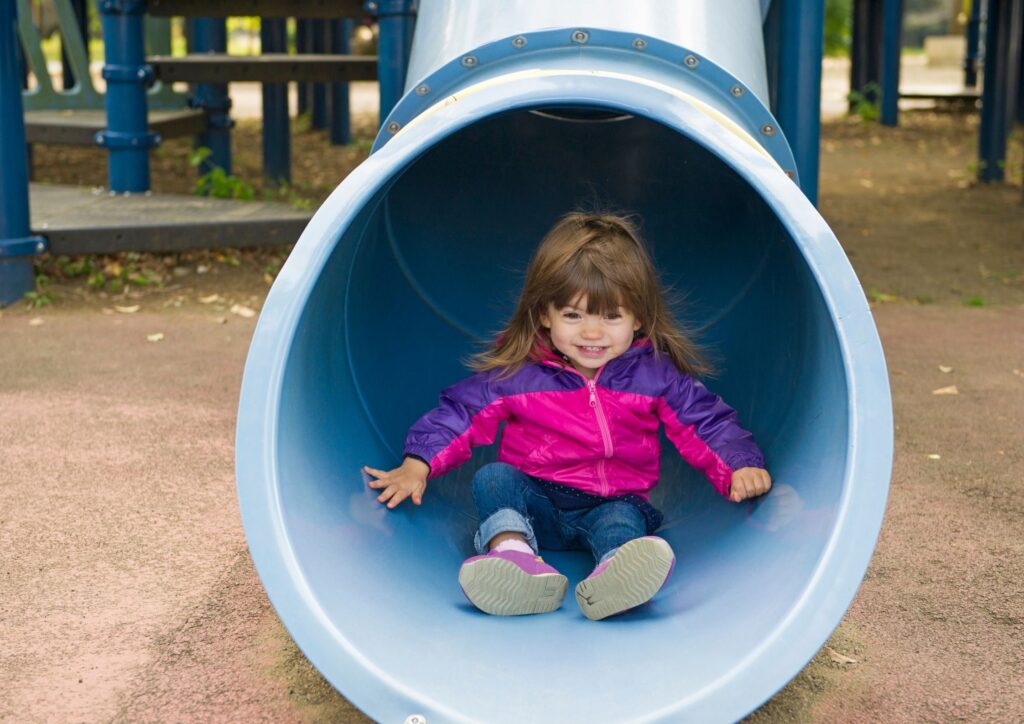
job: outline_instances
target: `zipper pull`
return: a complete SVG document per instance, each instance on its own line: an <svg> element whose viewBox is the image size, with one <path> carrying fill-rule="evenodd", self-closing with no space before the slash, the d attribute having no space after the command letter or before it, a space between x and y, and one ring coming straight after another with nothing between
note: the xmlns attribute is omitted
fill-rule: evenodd
<svg viewBox="0 0 1024 724"><path fill-rule="evenodd" d="M587 384L589 389L590 394L589 403L592 408L595 408L597 404L596 389L596 382L593 380L588 380Z"/></svg>

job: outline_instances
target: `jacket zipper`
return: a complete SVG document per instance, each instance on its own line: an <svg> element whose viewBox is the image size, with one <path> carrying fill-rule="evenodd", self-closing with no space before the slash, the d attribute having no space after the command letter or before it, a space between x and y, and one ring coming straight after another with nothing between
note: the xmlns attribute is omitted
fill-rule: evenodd
<svg viewBox="0 0 1024 724"><path fill-rule="evenodd" d="M607 497L610 487L606 476L605 461L613 456L614 448L607 422L597 392L597 375L595 378L586 380L590 395L590 406L594 408L599 428L601 433L604 446L605 459L598 461L598 474L601 484L602 496Z"/></svg>

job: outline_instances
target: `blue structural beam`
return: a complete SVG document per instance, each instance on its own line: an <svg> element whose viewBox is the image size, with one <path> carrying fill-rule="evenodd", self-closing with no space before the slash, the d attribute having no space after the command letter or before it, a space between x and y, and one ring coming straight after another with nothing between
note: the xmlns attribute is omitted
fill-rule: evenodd
<svg viewBox="0 0 1024 724"><path fill-rule="evenodd" d="M88 4L86 0L70 0L71 7L78 24L78 31L85 47L88 48ZM62 85L65 90L69 90L73 88L76 82L72 65L64 47L65 41L62 34L61 38L62 52Z"/></svg>
<svg viewBox="0 0 1024 724"><path fill-rule="evenodd" d="M295 36L296 54L312 53L312 20L297 18L295 22ZM299 115L310 112L311 106L312 84L307 82L297 82L298 110Z"/></svg>
<svg viewBox="0 0 1024 724"><path fill-rule="evenodd" d="M381 122L385 118L403 95L415 22L416 0L371 0L365 4L368 12L377 15L379 28L379 41L378 56L379 60L380 114Z"/></svg>
<svg viewBox="0 0 1024 724"><path fill-rule="evenodd" d="M974 88L977 82L980 47L981 8L983 0L971 0L970 15L965 29L966 39L966 51L964 61L964 86Z"/></svg>
<svg viewBox="0 0 1024 724"><path fill-rule="evenodd" d="M221 167L229 175L232 169L230 128L234 125L230 115L231 103L227 84L197 84L191 104L206 111L208 127L206 131L196 138L196 146L210 148L211 153L199 169L200 174L208 173L213 166ZM225 53L227 48L226 20L222 18L198 18L193 21L193 53Z"/></svg>
<svg viewBox="0 0 1024 724"><path fill-rule="evenodd" d="M790 143L795 159L801 187L808 198L816 205L818 196L822 54L824 41L824 3L805 3L798 0L777 0L772 4L769 20L776 28L774 35L780 42L771 42L776 58L773 64L774 102L773 112Z"/></svg>
<svg viewBox="0 0 1024 724"><path fill-rule="evenodd" d="M30 234L28 167L22 101L22 77L14 2L2 1L0 5L0 306L5 306L20 299L35 286L31 256L45 251L45 241Z"/></svg>
<svg viewBox="0 0 1024 724"><path fill-rule="evenodd" d="M351 139L350 106L349 83L337 83L330 86L330 142L334 145L347 145ZM351 51L351 40L354 29L354 21L350 19L339 19L329 21L329 53L348 55Z"/></svg>
<svg viewBox="0 0 1024 724"><path fill-rule="evenodd" d="M1017 109L1016 97L1019 87L1018 74L1021 62L1021 43L1023 0L988 0L985 24L985 48L981 122L979 132L979 160L978 179L983 182L1002 182L1005 178L1005 165L1007 141Z"/></svg>
<svg viewBox="0 0 1024 724"><path fill-rule="evenodd" d="M110 190L119 193L148 191L150 183L148 150L159 143L159 137L148 130L146 89L153 79L152 68L146 64L144 49L144 0L101 0L99 6L103 27L105 63L102 74L107 84L106 96L107 129L97 134L96 143L108 150L108 173Z"/></svg>
<svg viewBox="0 0 1024 724"><path fill-rule="evenodd" d="M881 124L895 127L898 123L898 111L903 7L903 0L883 0L882 9L882 26L880 71L881 75Z"/></svg>
<svg viewBox="0 0 1024 724"><path fill-rule="evenodd" d="M313 128L320 129L328 128L328 105L327 83L313 83L312 88L312 101L311 124ZM324 20L318 19L311 22L312 44L311 50L313 54L322 54L326 53L328 42L327 36L328 30L328 23Z"/></svg>
<svg viewBox="0 0 1024 724"><path fill-rule="evenodd" d="M850 112L854 111L859 100L878 103L881 86L880 57L879 49L881 45L882 25L881 0L854 0L852 12L851 66L850 83L851 91ZM854 92L861 97L855 100Z"/></svg>
<svg viewBox="0 0 1024 724"><path fill-rule="evenodd" d="M288 83L265 83L262 88L263 148L263 166L265 178L272 184L291 182L291 164L290 121L288 101ZM286 20L280 19L262 18L261 23L261 53L287 53L287 33Z"/></svg>

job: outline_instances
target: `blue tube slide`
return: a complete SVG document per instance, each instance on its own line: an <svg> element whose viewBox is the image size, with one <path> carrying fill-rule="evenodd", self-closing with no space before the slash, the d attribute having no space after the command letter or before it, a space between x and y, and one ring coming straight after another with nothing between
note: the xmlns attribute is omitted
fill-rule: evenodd
<svg viewBox="0 0 1024 724"><path fill-rule="evenodd" d="M756 709L802 669L836 627L860 584L879 532L891 470L892 418L885 362L868 303L835 237L794 180L793 156L768 110L759 0L673 2L421 0L405 95L386 119L374 153L339 186L309 223L267 298L252 344L242 386L237 434L237 477L242 516L256 568L282 621L308 658L340 692L377 721L396 722L417 715L429 722L731 721ZM679 557L669 586L645 607L601 623L586 620L570 597L554 614L509 618L483 615L464 599L455 576L476 526L469 490L472 472L496 453L480 448L470 463L430 485L423 504L386 511L364 483L359 467L398 465L406 428L435 403L440 389L468 374L459 361L480 347L510 314L532 249L557 217L582 204L637 212L665 282L687 295L681 311L719 362L713 389L734 405L763 448L777 485L763 499L732 505L663 444L662 481L651 501L666 513L663 534ZM576 584L593 566L585 553L544 554Z"/></svg>

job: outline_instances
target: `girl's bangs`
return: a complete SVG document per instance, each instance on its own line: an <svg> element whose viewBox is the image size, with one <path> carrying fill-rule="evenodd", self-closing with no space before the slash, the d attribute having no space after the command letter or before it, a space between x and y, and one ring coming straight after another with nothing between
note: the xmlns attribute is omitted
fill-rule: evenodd
<svg viewBox="0 0 1024 724"><path fill-rule="evenodd" d="M604 314L615 311L622 306L630 307L628 295L593 264L583 263L570 263L559 271L552 287L551 301L557 309L574 305L580 297L586 296L587 302L586 313L591 314Z"/></svg>

